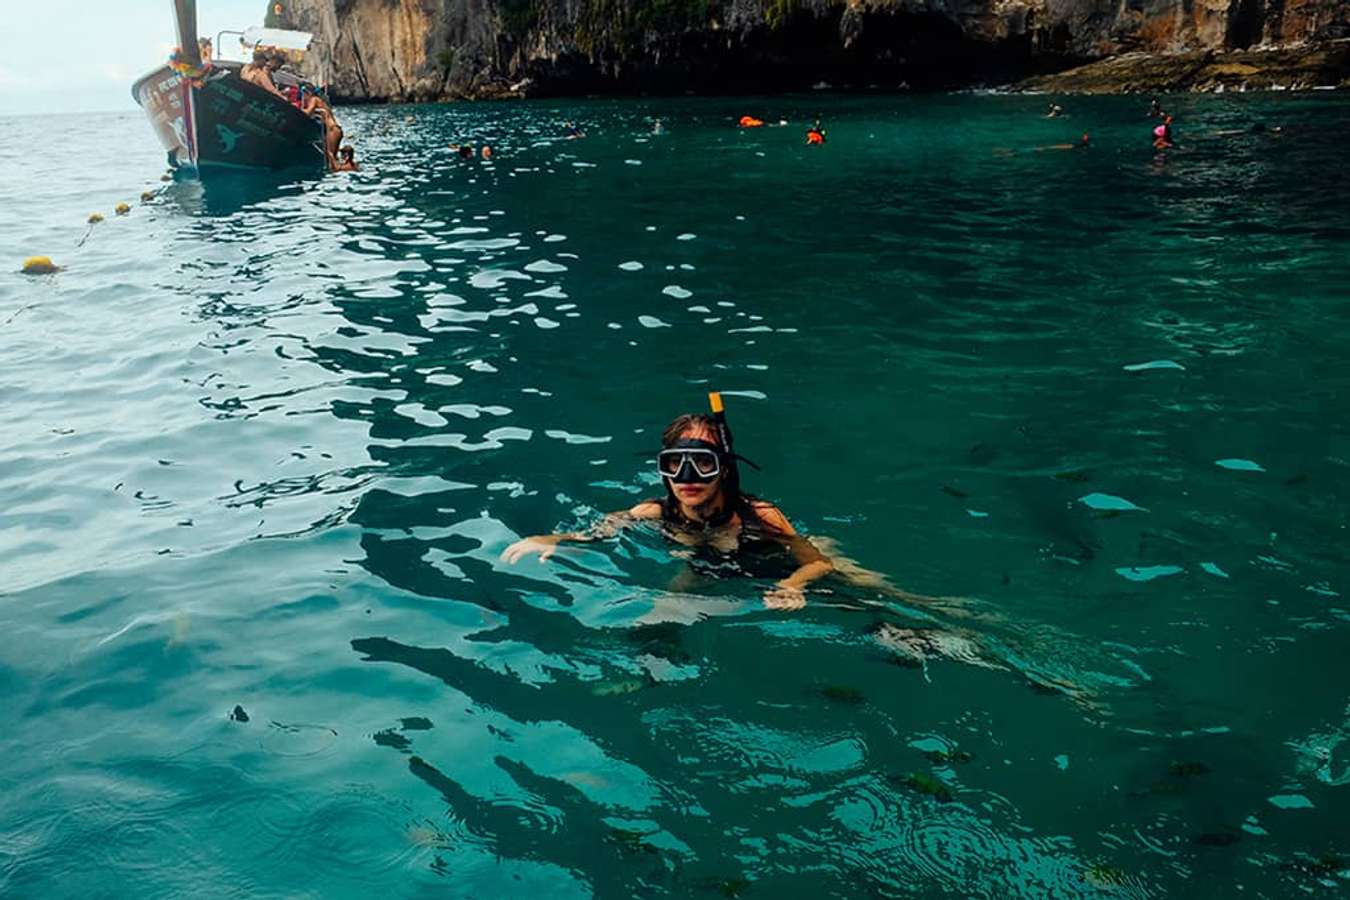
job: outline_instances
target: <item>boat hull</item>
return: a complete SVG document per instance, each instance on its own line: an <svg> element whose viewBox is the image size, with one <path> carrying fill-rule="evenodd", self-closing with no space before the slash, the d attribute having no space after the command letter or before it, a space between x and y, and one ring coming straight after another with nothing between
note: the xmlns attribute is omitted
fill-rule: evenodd
<svg viewBox="0 0 1350 900"><path fill-rule="evenodd" d="M132 94L147 115L172 164L205 172L212 170L275 170L293 168L323 169L325 162L322 123L304 115L293 105L223 69L217 69L204 80L193 84L166 66L141 78L133 87Z"/></svg>

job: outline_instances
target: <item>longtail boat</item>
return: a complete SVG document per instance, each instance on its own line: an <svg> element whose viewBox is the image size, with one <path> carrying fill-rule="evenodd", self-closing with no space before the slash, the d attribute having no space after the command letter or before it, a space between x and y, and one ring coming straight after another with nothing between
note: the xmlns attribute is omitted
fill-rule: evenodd
<svg viewBox="0 0 1350 900"><path fill-rule="evenodd" d="M298 167L322 170L325 164L323 123L303 114L295 105L240 77L240 63L229 61L202 62L198 48L196 0L173 0L179 46L168 63L135 81L131 94L146 113L168 156L170 167L206 175L219 170L274 170ZM281 32L276 29L250 29L276 37L280 35L307 45L311 35L301 32Z"/></svg>

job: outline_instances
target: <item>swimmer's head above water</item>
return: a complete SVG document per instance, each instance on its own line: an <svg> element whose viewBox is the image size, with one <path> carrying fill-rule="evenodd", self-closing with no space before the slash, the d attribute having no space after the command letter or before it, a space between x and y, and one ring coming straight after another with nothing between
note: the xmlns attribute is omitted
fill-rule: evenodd
<svg viewBox="0 0 1350 900"><path fill-rule="evenodd" d="M710 394L712 414L683 414L672 421L663 432L661 450L658 456L658 469L666 489L663 505L667 518L675 520L690 519L706 522L732 514L744 504L738 462L742 459L734 451L734 439L725 419L720 394Z"/></svg>
<svg viewBox="0 0 1350 900"><path fill-rule="evenodd" d="M712 415L684 414L672 421L663 432L662 448L658 456L658 469L666 489L666 505L668 510L701 510L727 506L726 500L740 496L739 476L734 460L722 444L717 423Z"/></svg>

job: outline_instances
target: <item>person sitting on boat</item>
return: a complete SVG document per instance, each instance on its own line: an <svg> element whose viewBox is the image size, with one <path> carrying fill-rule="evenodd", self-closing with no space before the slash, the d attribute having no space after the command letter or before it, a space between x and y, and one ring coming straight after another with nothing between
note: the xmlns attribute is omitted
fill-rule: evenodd
<svg viewBox="0 0 1350 900"><path fill-rule="evenodd" d="M354 148L349 144L341 147L338 156L339 157L336 171L359 171L359 167L355 161L354 156Z"/></svg>
<svg viewBox="0 0 1350 900"><path fill-rule="evenodd" d="M296 105L305 114L311 116L319 115L321 110L326 110L331 114L331 109L326 107L326 103L320 93L313 85L303 84L299 88L299 100Z"/></svg>
<svg viewBox="0 0 1350 900"><path fill-rule="evenodd" d="M764 594L764 604L770 608L799 609L806 604L805 588L834 570L834 565L816 546L798 534L789 520L774 504L741 491L737 454L722 409L720 395L712 394L713 415L683 414L666 426L656 465L665 487L665 497L643 501L627 511L609 515L591 531L527 537L507 547L501 558L510 565L534 553L546 561L563 542L587 542L614 536L622 527L643 522L658 523L669 539L693 550L695 559L708 557L709 569L721 571L729 561L749 562L749 558L728 560L748 550L786 551L793 569Z"/></svg>
<svg viewBox="0 0 1350 900"><path fill-rule="evenodd" d="M284 100L288 99L276 86L270 74L277 71L281 64L281 59L264 48L259 47L254 50L252 63L243 67L240 72L241 78L255 85Z"/></svg>
<svg viewBox="0 0 1350 900"><path fill-rule="evenodd" d="M211 39L203 37L198 40L199 57L203 68L209 68L213 57L213 47Z"/></svg>

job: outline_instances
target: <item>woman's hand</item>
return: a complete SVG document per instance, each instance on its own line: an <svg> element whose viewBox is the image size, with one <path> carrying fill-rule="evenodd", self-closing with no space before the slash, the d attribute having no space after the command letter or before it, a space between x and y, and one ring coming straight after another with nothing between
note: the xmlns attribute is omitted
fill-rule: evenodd
<svg viewBox="0 0 1350 900"><path fill-rule="evenodd" d="M527 537L508 546L501 554L501 560L509 564L514 564L521 559L533 554L537 553L541 562L546 561L556 552L559 543L567 537L563 535L544 535Z"/></svg>
<svg viewBox="0 0 1350 900"><path fill-rule="evenodd" d="M784 610L797 610L803 608L806 604L806 595L803 589L787 580L777 582L774 588L766 592L764 596L764 604L766 608Z"/></svg>

